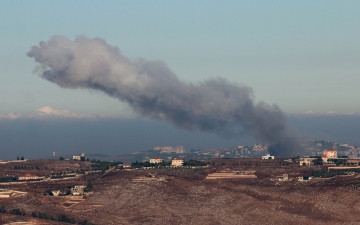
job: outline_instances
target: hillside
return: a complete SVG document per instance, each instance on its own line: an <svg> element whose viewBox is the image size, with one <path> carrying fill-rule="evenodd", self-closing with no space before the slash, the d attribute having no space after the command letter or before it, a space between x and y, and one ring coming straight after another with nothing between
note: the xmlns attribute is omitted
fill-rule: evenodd
<svg viewBox="0 0 360 225"><path fill-rule="evenodd" d="M27 196L2 200L0 204L9 209L18 208L26 214L22 216L15 216L18 221L30 221L32 212L42 212L54 217L62 214L79 222L86 220L89 224L217 224L360 224L360 191L356 185L359 181L359 175L345 176L339 176L323 179L313 179L307 182L299 182L295 177L309 174L311 170L324 169L317 167L303 167L296 165L285 165L282 160L263 161L256 159L233 160L229 159L219 159L206 168L168 168L149 170L111 171L100 176L86 175L81 179L63 182L26 184ZM44 196L35 190L43 190L77 184L86 184L90 179L92 184L91 193L84 198L66 196L62 197ZM257 178L253 179L228 179L206 180L207 174L216 172L223 173L231 171L254 172ZM278 181L277 175L289 174L289 181ZM14 215L2 214L3 220L14 221ZM11 188L24 190L24 184L11 185ZM58 224L58 222L35 218L41 221L51 224Z"/></svg>

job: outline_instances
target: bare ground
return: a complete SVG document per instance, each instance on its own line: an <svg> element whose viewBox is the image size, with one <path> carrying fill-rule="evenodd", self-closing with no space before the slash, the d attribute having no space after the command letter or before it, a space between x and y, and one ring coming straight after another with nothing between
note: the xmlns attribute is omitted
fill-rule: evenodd
<svg viewBox="0 0 360 225"><path fill-rule="evenodd" d="M8 208L20 208L29 215L33 212L44 212L55 215L64 214L73 217L78 221L86 219L94 224L331 224L360 224L360 191L353 184L360 182L357 176L339 176L334 178L314 180L302 183L294 180L286 182L276 181L276 176L288 173L290 178L308 174L311 168L295 166L285 166L280 162L263 163L262 161L252 161L246 165L235 165L236 161L227 160L225 166L220 161L210 168L204 169L188 169L184 168L146 171L121 171L111 172L93 181L92 195L88 196L82 201L70 201L63 197L44 197L34 190L44 185L48 188L55 184L45 184L37 183L34 187L28 186L29 196L4 200L0 200L0 205L4 205ZM257 179L231 179L205 180L206 173L217 172L227 169L235 170L256 170ZM151 182L133 182L133 178L149 175L164 178ZM25 216L17 216L25 220L32 218ZM57 185L65 186L69 183L58 183ZM77 184L86 181L80 179Z"/></svg>

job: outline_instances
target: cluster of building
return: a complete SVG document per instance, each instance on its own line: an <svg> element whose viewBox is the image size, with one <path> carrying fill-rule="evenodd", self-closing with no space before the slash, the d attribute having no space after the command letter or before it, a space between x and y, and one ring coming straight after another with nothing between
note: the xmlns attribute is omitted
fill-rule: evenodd
<svg viewBox="0 0 360 225"><path fill-rule="evenodd" d="M294 180L293 178L289 178L288 174L286 173L282 174L284 175L278 176L277 175L277 180L280 181L287 181ZM299 176L295 178L297 181L301 182L305 181L309 181L313 178L306 176Z"/></svg>
<svg viewBox="0 0 360 225"><path fill-rule="evenodd" d="M159 151L162 153L173 153L180 154L185 153L184 146L178 146L174 147L168 146L155 146L152 150Z"/></svg>
<svg viewBox="0 0 360 225"><path fill-rule="evenodd" d="M182 166L184 162L182 158L174 158L173 160L172 158L171 165L171 166L178 167L178 166ZM163 162L163 159L157 156L157 157L150 159L150 163L159 164Z"/></svg>
<svg viewBox="0 0 360 225"><path fill-rule="evenodd" d="M84 195L86 187L87 186L81 185L77 186L72 187L74 188L70 188L70 191L71 195L76 196L80 196ZM53 190L55 191L51 191L53 195L54 196L58 196L65 195L67 194L59 190Z"/></svg>
<svg viewBox="0 0 360 225"><path fill-rule="evenodd" d="M329 150L324 150L322 156L321 154L321 159L323 164L334 164L333 158L334 159L339 159L338 157L337 150L333 149L327 149ZM314 161L317 160L319 160L319 157L304 157L299 159L299 164L303 166L310 165L314 165ZM265 156L262 156L262 159L275 159L275 156L271 156L270 154L266 154Z"/></svg>
<svg viewBox="0 0 360 225"><path fill-rule="evenodd" d="M324 164L333 164L333 161L331 159L338 159L337 150L331 149L324 151L321 157L323 165ZM299 163L301 165L314 165L314 161L318 159L318 158L311 157L307 157L305 158L300 158Z"/></svg>
<svg viewBox="0 0 360 225"><path fill-rule="evenodd" d="M83 195L85 190L86 186L80 185L82 186L73 186L75 187L70 189L72 195L77 196Z"/></svg>

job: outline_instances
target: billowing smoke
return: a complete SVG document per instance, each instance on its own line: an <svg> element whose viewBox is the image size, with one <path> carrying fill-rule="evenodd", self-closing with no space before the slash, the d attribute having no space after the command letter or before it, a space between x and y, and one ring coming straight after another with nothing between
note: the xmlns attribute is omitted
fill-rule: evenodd
<svg viewBox="0 0 360 225"><path fill-rule="evenodd" d="M269 146L269 152L278 156L292 156L298 153L299 149L296 139L288 127L284 113L275 105L269 105L262 102L254 104L252 88L228 82L224 78L209 79L196 84L180 80L163 62L140 59L136 60L130 60L122 54L118 48L107 44L105 40L98 38L89 38L81 36L73 41L61 36L54 36L47 42L40 42L39 46L33 46L27 54L40 64L41 72L40 77L66 88L85 88L98 90L129 104L136 112L145 117L169 122L177 127L190 130L211 131L227 137L238 137L245 134L250 134Z"/></svg>

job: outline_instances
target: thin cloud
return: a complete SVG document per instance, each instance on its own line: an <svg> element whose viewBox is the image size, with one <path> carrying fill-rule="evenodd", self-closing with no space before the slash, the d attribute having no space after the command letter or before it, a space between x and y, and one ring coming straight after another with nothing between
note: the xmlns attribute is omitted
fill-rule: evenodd
<svg viewBox="0 0 360 225"><path fill-rule="evenodd" d="M314 115L315 113L315 111L311 110L309 110L303 113L306 115Z"/></svg>
<svg viewBox="0 0 360 225"><path fill-rule="evenodd" d="M308 110L302 113L297 114L297 113L291 115L306 116L360 116L360 112L350 111L352 112L338 112L334 110L330 110L326 112L316 112L312 110Z"/></svg>
<svg viewBox="0 0 360 225"><path fill-rule="evenodd" d="M101 113L97 114L85 113L74 112L70 110L66 109L57 109L50 106L44 106L37 109L32 112L24 114L20 113L13 113L15 112L0 114L0 121L2 120L6 120L29 119L41 119L52 118L75 119L96 119L117 118L133 118L133 115L129 114L124 115L122 114L120 115L116 115L108 113Z"/></svg>
<svg viewBox="0 0 360 225"><path fill-rule="evenodd" d="M336 111L332 110L329 111L325 114L333 115L337 115L338 113Z"/></svg>
<svg viewBox="0 0 360 225"><path fill-rule="evenodd" d="M23 115L19 113L8 113L6 114L0 114L0 120L14 120L22 117Z"/></svg>
<svg viewBox="0 0 360 225"><path fill-rule="evenodd" d="M82 113L76 113L66 109L55 109L50 106L43 106L45 107L38 108L36 111L37 115L40 116L50 116L54 117L71 118L84 118L88 119L95 118L97 117L92 114Z"/></svg>

